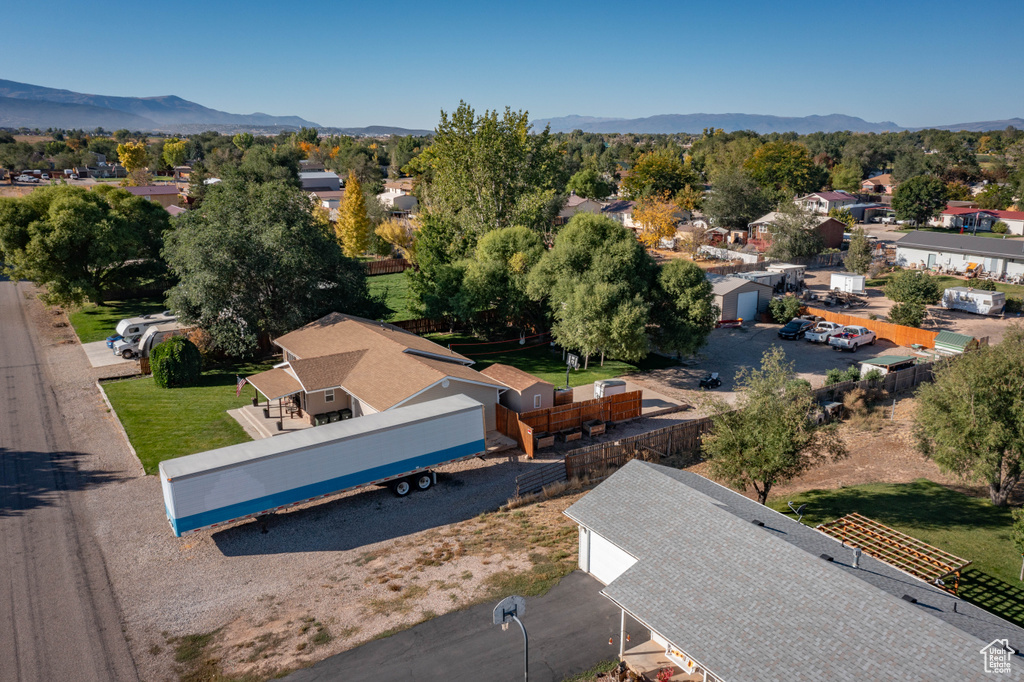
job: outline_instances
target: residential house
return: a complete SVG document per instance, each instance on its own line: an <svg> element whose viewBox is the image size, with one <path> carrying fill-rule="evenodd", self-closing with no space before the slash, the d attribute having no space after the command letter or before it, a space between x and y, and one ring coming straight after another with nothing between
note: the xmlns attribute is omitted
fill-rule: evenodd
<svg viewBox="0 0 1024 682"><path fill-rule="evenodd" d="M187 212L188 210L184 208L177 205L171 205L167 207L168 213L172 216L177 216Z"/></svg>
<svg viewBox="0 0 1024 682"><path fill-rule="evenodd" d="M998 221L1004 222L1008 227L1007 233L1013 235L1024 235L1024 212L1003 210L953 207L948 206L940 215L937 221L941 226L957 230L968 231L991 231L993 225Z"/></svg>
<svg viewBox="0 0 1024 682"><path fill-rule="evenodd" d="M890 173L886 173L863 180L861 184L861 188L863 192L871 194L883 194L890 195L892 194L896 184Z"/></svg>
<svg viewBox="0 0 1024 682"><path fill-rule="evenodd" d="M772 286L748 279L732 276L726 276L710 274L706 277L712 285L715 305L719 308L719 320L731 321L741 319L746 323L755 322L758 314L767 311L774 292Z"/></svg>
<svg viewBox="0 0 1024 682"><path fill-rule="evenodd" d="M249 377L247 381L257 388L268 401L287 401L300 415L313 422L316 415L338 411L356 417L457 394L467 395L484 405L486 430L495 429L495 405L507 386L471 368L472 360L393 325L337 313L333 313L273 341L282 351L282 362L272 369Z"/></svg>
<svg viewBox="0 0 1024 682"><path fill-rule="evenodd" d="M384 183L384 192L377 195L378 200L391 210L392 215L407 216L416 210L418 205L418 200L412 193L414 182L413 178L403 178L396 180L389 180Z"/></svg>
<svg viewBox="0 0 1024 682"><path fill-rule="evenodd" d="M826 214L831 210L835 208L841 208L855 204L859 201L856 196L841 190L835 190L831 191L824 191L812 193L794 200L796 204L805 210Z"/></svg>
<svg viewBox="0 0 1024 682"><path fill-rule="evenodd" d="M749 224L748 237L748 242L760 251L765 251L770 247L772 240L772 227L782 213L773 211ZM814 231L821 235L825 248L840 248L843 242L843 236L847 228L846 224L833 218L825 217L814 227Z"/></svg>
<svg viewBox="0 0 1024 682"><path fill-rule="evenodd" d="M996 639L1007 639L1006 649L1024 649L1024 629L870 554L868 545L862 553L827 534L696 474L634 459L568 508L564 514L579 526L579 567L605 585L599 593L621 609L621 620L611 638L626 665L651 677L668 666L680 679L714 682L901 680L987 680L995 677L984 671L983 649ZM1010 653L1007 679L1024 674L1024 658Z"/></svg>
<svg viewBox="0 0 1024 682"><path fill-rule="evenodd" d="M129 186L123 188L133 195L138 196L157 203L166 208L177 203L179 199L179 193L176 185L166 184L168 185L149 185L134 187Z"/></svg>
<svg viewBox="0 0 1024 682"><path fill-rule="evenodd" d="M300 172L299 177L302 189L308 191L326 190L331 191L338 191L341 187L341 181L337 173L318 171L312 171L310 172Z"/></svg>
<svg viewBox="0 0 1024 682"><path fill-rule="evenodd" d="M555 225L564 225L577 213L582 213L600 214L606 204L592 199L581 197L572 192L567 199L555 220Z"/></svg>
<svg viewBox="0 0 1024 682"><path fill-rule="evenodd" d="M517 413L553 407L554 401L554 388L553 384L517 368L499 362L481 370L481 374L501 383L508 388L500 397L500 404Z"/></svg>
<svg viewBox="0 0 1024 682"><path fill-rule="evenodd" d="M320 161L308 159L299 160L299 168L300 172L324 172L326 169L324 164Z"/></svg>
<svg viewBox="0 0 1024 682"><path fill-rule="evenodd" d="M924 269L940 268L958 272L981 269L985 273L1020 280L1024 279L1024 240L1012 239L998 239L961 234L924 231L912 231L896 243L896 263L904 267Z"/></svg>

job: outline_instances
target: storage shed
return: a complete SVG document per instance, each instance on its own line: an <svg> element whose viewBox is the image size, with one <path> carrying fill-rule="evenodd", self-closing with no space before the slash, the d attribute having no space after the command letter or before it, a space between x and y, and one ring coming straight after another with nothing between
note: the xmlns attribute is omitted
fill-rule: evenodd
<svg viewBox="0 0 1024 682"><path fill-rule="evenodd" d="M499 403L505 407L517 413L527 412L531 410L549 408L554 405L554 388L552 384L522 370L508 365L497 363L481 370L482 374L510 388L500 395Z"/></svg>
<svg viewBox="0 0 1024 682"><path fill-rule="evenodd" d="M917 361L916 356L882 356L861 362L861 376L862 378L872 371L877 370L883 375L911 367L915 365Z"/></svg>
<svg viewBox="0 0 1024 682"><path fill-rule="evenodd" d="M977 345L976 339L972 336L946 331L941 331L936 337L934 341L934 346L935 350L941 353L949 355L956 355L961 354L972 347Z"/></svg>
<svg viewBox="0 0 1024 682"><path fill-rule="evenodd" d="M716 304L720 311L719 320L732 320L741 319L746 322L754 321L759 313L767 311L769 303L773 294L773 290L770 286L738 277L709 275L708 278L712 285Z"/></svg>
<svg viewBox="0 0 1024 682"><path fill-rule="evenodd" d="M865 276L852 273L832 273L830 277L830 289L833 291L839 291L848 293L863 294L866 292L865 286L866 280Z"/></svg>

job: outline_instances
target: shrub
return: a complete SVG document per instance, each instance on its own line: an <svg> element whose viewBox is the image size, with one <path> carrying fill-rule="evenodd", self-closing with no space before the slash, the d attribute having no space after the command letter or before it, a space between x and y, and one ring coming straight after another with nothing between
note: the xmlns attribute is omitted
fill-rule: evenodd
<svg viewBox="0 0 1024 682"><path fill-rule="evenodd" d="M895 324L912 327L920 327L924 319L926 311L925 306L920 303L914 302L906 302L902 303L896 303L889 311L889 321Z"/></svg>
<svg viewBox="0 0 1024 682"><path fill-rule="evenodd" d="M1005 303L1004 312L1011 313L1019 313L1024 312L1024 299L1017 297L1007 297Z"/></svg>
<svg viewBox="0 0 1024 682"><path fill-rule="evenodd" d="M827 386L843 382L845 380L843 370L834 368L826 371L825 380L825 385Z"/></svg>
<svg viewBox="0 0 1024 682"><path fill-rule="evenodd" d="M882 380L883 375L879 369L873 369L868 372L864 375L863 379L872 382L876 382Z"/></svg>
<svg viewBox="0 0 1024 682"><path fill-rule="evenodd" d="M885 296L895 302L900 303L935 304L941 299L942 292L932 276L923 272L907 270L895 273L889 279L885 286L884 291Z"/></svg>
<svg viewBox="0 0 1024 682"><path fill-rule="evenodd" d="M794 318L798 316L802 305L797 297L790 295L779 298L774 298L769 305L769 310L776 323L785 324Z"/></svg>
<svg viewBox="0 0 1024 682"><path fill-rule="evenodd" d="M989 291L996 291L997 288L995 282L988 280L978 280L970 285L975 289Z"/></svg>
<svg viewBox="0 0 1024 682"><path fill-rule="evenodd" d="M157 385L162 388L173 388L197 385L201 373L202 361L199 350L193 343L183 336L176 336L157 345L150 354L151 367L154 379Z"/></svg>
<svg viewBox="0 0 1024 682"><path fill-rule="evenodd" d="M1004 234L1008 232L1008 224L1003 221L998 221L992 225L991 232L999 234Z"/></svg>

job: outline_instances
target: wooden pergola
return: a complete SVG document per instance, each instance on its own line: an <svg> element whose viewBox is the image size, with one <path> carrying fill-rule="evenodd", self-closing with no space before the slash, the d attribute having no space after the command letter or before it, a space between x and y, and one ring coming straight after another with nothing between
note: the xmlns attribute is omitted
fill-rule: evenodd
<svg viewBox="0 0 1024 682"><path fill-rule="evenodd" d="M962 570L972 562L951 554L868 518L852 513L834 521L816 526L819 530L837 539L903 571L957 595ZM953 575L953 587L946 585L944 579Z"/></svg>

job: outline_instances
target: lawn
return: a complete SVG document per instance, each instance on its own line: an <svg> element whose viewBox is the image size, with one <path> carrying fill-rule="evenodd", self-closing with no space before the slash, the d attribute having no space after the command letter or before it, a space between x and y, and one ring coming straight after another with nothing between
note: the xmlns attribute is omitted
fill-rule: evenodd
<svg viewBox="0 0 1024 682"><path fill-rule="evenodd" d="M963 598L1024 627L1024 584L1018 580L1022 556L1015 550L1011 537L1012 518L1009 508L994 507L987 498L969 497L922 478L908 484L873 484L847 487L834 490L814 490L794 496L772 500L769 504L779 511L788 512L786 501L792 501L795 506L806 503L804 523L813 526L856 512L972 562L962 576L960 594Z"/></svg>
<svg viewBox="0 0 1024 682"><path fill-rule="evenodd" d="M952 287L957 287L972 286L968 280L948 275L931 275L941 290ZM1015 296L1024 296L1024 285L1017 285L1000 282L995 282L996 290ZM890 275L886 274L874 279L867 279L865 285L869 287L884 287Z"/></svg>
<svg viewBox="0 0 1024 682"><path fill-rule="evenodd" d="M955 230L938 227L928 227L923 226L919 227L910 227L897 229L896 232L907 233L914 231L921 231L934 232L948 234L960 234ZM1012 239L1020 239L1022 235L1000 234L989 231L979 231L976 233L968 231L963 233L967 236L972 236L1001 239L1003 238Z"/></svg>
<svg viewBox="0 0 1024 682"><path fill-rule="evenodd" d="M413 295L410 288L407 273L398 273L368 277L367 281L371 295L384 294L386 303L395 312L385 321L392 322L420 318L411 308L413 301Z"/></svg>
<svg viewBox="0 0 1024 682"><path fill-rule="evenodd" d="M203 373L200 386L174 389L159 389L151 377L108 382L103 387L148 474L156 474L159 461L248 441L249 437L242 428L226 411L252 403L253 388L246 386L241 397L235 397L236 375L246 376L270 368L269 364L244 363L210 369Z"/></svg>
<svg viewBox="0 0 1024 682"><path fill-rule="evenodd" d="M495 363L501 363L517 367L559 387L564 387L566 379L566 367L561 351L553 352L545 340L538 344L536 339L527 339L521 346L517 338L505 343L483 342L475 337L457 334L429 334L427 338L445 347L454 344L452 350L475 360L474 369L481 370ZM596 380L613 378L627 374L662 368L677 364L674 360L653 354L637 363L606 359L602 368L599 357L591 357L588 369L582 369L584 359L580 359L581 369L569 371L569 386L574 387L592 383Z"/></svg>
<svg viewBox="0 0 1024 682"><path fill-rule="evenodd" d="M106 339L110 335L114 334L117 323L125 318L161 312L166 309L163 297L148 297L122 301L110 301L101 306L90 303L69 315L70 321L82 344Z"/></svg>

